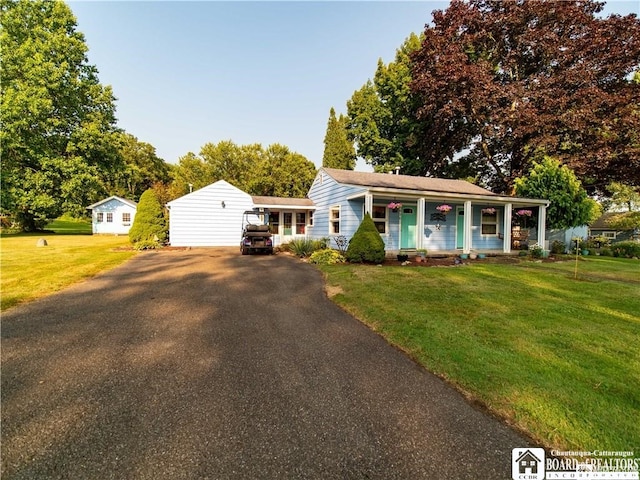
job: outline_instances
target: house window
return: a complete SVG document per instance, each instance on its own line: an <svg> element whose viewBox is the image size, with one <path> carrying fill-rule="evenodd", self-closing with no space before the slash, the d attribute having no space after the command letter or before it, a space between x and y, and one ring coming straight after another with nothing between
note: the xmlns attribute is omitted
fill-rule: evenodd
<svg viewBox="0 0 640 480"><path fill-rule="evenodd" d="M275 234L279 234L280 214L280 212L270 212L269 215L269 229L270 233Z"/></svg>
<svg viewBox="0 0 640 480"><path fill-rule="evenodd" d="M299 234L303 234L305 233L306 223L306 213L304 212L296 212L295 216L296 218L296 233Z"/></svg>
<svg viewBox="0 0 640 480"><path fill-rule="evenodd" d="M497 235L498 231L498 225L497 212L489 213L482 212L481 219L481 235Z"/></svg>
<svg viewBox="0 0 640 480"><path fill-rule="evenodd" d="M330 207L329 216L330 225L329 230L330 234L336 235L340 235L340 206Z"/></svg>
<svg viewBox="0 0 640 480"><path fill-rule="evenodd" d="M284 235L292 235L292 221L293 217L291 212L285 212L283 213Z"/></svg>
<svg viewBox="0 0 640 480"><path fill-rule="evenodd" d="M604 238L612 239L616 239L616 235L617 235L615 231L604 231L603 230L602 235Z"/></svg>
<svg viewBox="0 0 640 480"><path fill-rule="evenodd" d="M97 223L102 223L104 220L104 216L103 212L98 212L97 215Z"/></svg>
<svg viewBox="0 0 640 480"><path fill-rule="evenodd" d="M126 225L130 224L131 220L131 214L127 212L126 213L122 213L122 223Z"/></svg>
<svg viewBox="0 0 640 480"><path fill-rule="evenodd" d="M372 218L377 229L380 234L385 234L387 229L387 212L388 210L386 206L374 205L372 209Z"/></svg>
<svg viewBox="0 0 640 480"><path fill-rule="evenodd" d="M308 214L308 225L312 227L313 225L313 217L314 213L313 211L309 211Z"/></svg>
<svg viewBox="0 0 640 480"><path fill-rule="evenodd" d="M106 219L107 223L112 223L113 221L113 214L112 212L108 212L106 216Z"/></svg>

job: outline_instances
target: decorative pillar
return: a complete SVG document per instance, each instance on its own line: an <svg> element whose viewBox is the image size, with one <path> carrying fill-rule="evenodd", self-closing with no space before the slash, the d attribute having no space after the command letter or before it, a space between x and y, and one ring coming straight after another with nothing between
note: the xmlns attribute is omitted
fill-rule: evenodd
<svg viewBox="0 0 640 480"><path fill-rule="evenodd" d="M463 245L463 253L469 254L472 248L472 224L473 220L472 209L472 204L470 200L464 201L464 225L463 232L464 230Z"/></svg>
<svg viewBox="0 0 640 480"><path fill-rule="evenodd" d="M546 250L548 249L546 244L545 246L546 238L546 206L542 204L539 208L538 221L538 235L537 242L539 246Z"/></svg>
<svg viewBox="0 0 640 480"><path fill-rule="evenodd" d="M419 198L417 201L417 221L416 228L418 233L416 245L417 249L424 249L424 236L426 207L426 203L425 198Z"/></svg>
<svg viewBox="0 0 640 480"><path fill-rule="evenodd" d="M511 233L512 213L512 209L513 205L510 203L506 203L504 210L504 223L503 230L504 228L503 241L503 253L511 253Z"/></svg>
<svg viewBox="0 0 640 480"><path fill-rule="evenodd" d="M368 213L370 214L368 215L372 215L373 203L373 195L369 192L367 192L364 197L365 201L364 204L365 210L365 214Z"/></svg>

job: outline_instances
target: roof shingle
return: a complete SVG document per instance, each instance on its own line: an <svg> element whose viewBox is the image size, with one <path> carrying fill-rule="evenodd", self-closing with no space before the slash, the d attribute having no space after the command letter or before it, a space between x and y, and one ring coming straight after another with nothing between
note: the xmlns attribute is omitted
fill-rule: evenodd
<svg viewBox="0 0 640 480"><path fill-rule="evenodd" d="M369 187L388 188L394 188L408 190L441 192L446 193L476 195L496 195L495 193L463 180L457 180L403 175L387 174L368 172L360 172L328 168L322 168L326 173L339 183Z"/></svg>

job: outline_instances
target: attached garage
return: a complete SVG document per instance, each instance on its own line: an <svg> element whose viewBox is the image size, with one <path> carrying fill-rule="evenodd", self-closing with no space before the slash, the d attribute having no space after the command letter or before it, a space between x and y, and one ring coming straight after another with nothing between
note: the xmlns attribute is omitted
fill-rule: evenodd
<svg viewBox="0 0 640 480"><path fill-rule="evenodd" d="M223 180L221 180L168 203L169 213L169 227L170 245L175 246L239 246L241 236L243 212L247 210L251 210L254 206L251 196Z"/></svg>

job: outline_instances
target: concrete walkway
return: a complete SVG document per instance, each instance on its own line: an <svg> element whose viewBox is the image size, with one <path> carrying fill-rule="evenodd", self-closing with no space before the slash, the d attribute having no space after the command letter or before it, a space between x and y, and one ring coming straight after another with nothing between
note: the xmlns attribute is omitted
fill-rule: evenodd
<svg viewBox="0 0 640 480"><path fill-rule="evenodd" d="M324 295L321 275L312 267L285 256L241 256L236 249L198 249L141 254L121 267L48 298L9 310L2 317L2 479L441 479L511 479L511 448L528 446L528 441L495 419L469 405L460 395L329 301Z"/></svg>

